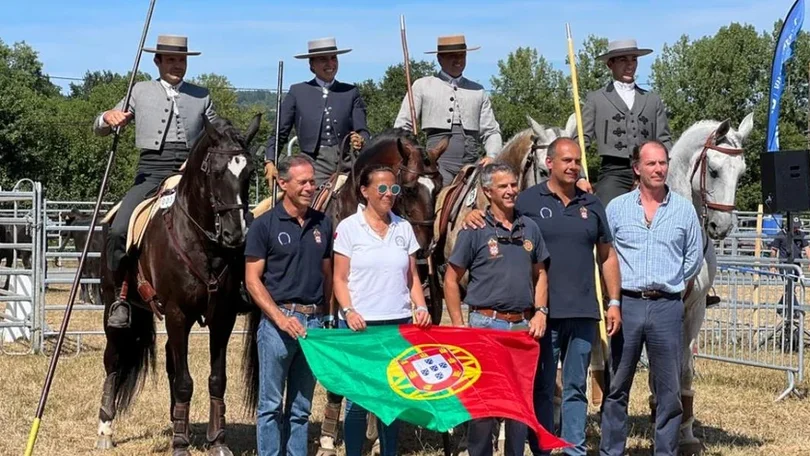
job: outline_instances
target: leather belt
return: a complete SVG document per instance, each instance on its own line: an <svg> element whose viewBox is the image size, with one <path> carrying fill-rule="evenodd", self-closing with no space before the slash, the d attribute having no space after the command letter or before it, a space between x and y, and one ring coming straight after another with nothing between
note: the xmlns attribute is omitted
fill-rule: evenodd
<svg viewBox="0 0 810 456"><path fill-rule="evenodd" d="M478 313L484 316L513 323L531 319L532 315L532 310L527 310L520 312L497 311L489 308L475 308L471 307L470 312Z"/></svg>
<svg viewBox="0 0 810 456"><path fill-rule="evenodd" d="M657 300L661 299L674 300L681 300L681 295L678 293L673 293L665 292L658 290L651 290L635 291L623 289L621 291L622 295L636 299L647 300Z"/></svg>
<svg viewBox="0 0 810 456"><path fill-rule="evenodd" d="M294 312L303 313L301 314L309 315L324 314L324 306L322 305L311 304L295 303L283 303L279 305L279 307Z"/></svg>

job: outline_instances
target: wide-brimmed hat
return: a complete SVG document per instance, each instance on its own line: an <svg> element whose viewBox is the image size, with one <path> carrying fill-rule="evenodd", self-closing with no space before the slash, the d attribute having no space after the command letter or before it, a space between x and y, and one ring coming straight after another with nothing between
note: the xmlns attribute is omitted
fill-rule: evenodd
<svg viewBox="0 0 810 456"><path fill-rule="evenodd" d="M194 51L188 51L187 37L174 35L158 35L157 42L155 48L144 48L143 51L157 54L176 55L184 55L193 56L200 55L200 52Z"/></svg>
<svg viewBox="0 0 810 456"><path fill-rule="evenodd" d="M302 59L327 55L335 55L344 54L349 52L353 49L338 49L335 38L330 37L308 41L308 52L306 53L293 56L298 59Z"/></svg>
<svg viewBox="0 0 810 456"><path fill-rule="evenodd" d="M472 47L467 47L466 41L464 35L450 35L448 36L439 36L437 42L437 49L432 51L426 51L425 54L435 54L446 53L465 52L474 51L480 49L480 46Z"/></svg>
<svg viewBox="0 0 810 456"><path fill-rule="evenodd" d="M652 49L638 48L637 43L635 39L624 39L622 40L616 40L609 43L607 52L596 58L602 61L606 61L612 58L627 55L643 56L652 53Z"/></svg>

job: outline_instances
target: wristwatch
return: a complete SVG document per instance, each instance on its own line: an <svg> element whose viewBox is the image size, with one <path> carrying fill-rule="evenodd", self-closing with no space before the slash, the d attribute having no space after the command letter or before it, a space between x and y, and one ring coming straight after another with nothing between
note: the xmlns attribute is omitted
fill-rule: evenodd
<svg viewBox="0 0 810 456"><path fill-rule="evenodd" d="M341 312L343 313L344 318L348 316L349 313L354 312L354 310L352 307L349 307L345 308L341 308Z"/></svg>
<svg viewBox="0 0 810 456"><path fill-rule="evenodd" d="M620 306L621 302L619 300L615 299L610 299L609 302L608 307Z"/></svg>
<svg viewBox="0 0 810 456"><path fill-rule="evenodd" d="M547 306L535 306L534 308L535 312L537 312L547 315L549 314L549 310Z"/></svg>

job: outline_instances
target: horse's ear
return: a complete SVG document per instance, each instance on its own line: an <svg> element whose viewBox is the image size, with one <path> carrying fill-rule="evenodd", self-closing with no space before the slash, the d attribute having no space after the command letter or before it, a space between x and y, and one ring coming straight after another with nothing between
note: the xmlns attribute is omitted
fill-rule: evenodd
<svg viewBox="0 0 810 456"><path fill-rule="evenodd" d="M245 135L245 145L248 146L258 132L260 127L261 119L262 115L263 114L259 113L255 115L247 129Z"/></svg>
<svg viewBox="0 0 810 456"><path fill-rule="evenodd" d="M401 138L397 138L397 149L402 159L403 163L403 164L407 164L408 160L408 154L403 143Z"/></svg>
<svg viewBox="0 0 810 456"><path fill-rule="evenodd" d="M569 117L566 123L565 130L566 137L572 138L576 136L577 130L577 123L576 114L574 113L569 116Z"/></svg>
<svg viewBox="0 0 810 456"><path fill-rule="evenodd" d="M716 138L718 138L725 137L728 133L730 129L730 123L729 119L725 119L727 120L722 121L716 130Z"/></svg>
<svg viewBox="0 0 810 456"><path fill-rule="evenodd" d="M217 142L221 139L221 134L217 130L215 126L211 123L207 116L203 115L203 121L204 127L206 134L212 142Z"/></svg>
<svg viewBox="0 0 810 456"><path fill-rule="evenodd" d="M740 125L738 129L738 133L740 136L742 142L744 142L749 135L753 129L754 123L754 113L752 112L747 115L743 120Z"/></svg>
<svg viewBox="0 0 810 456"><path fill-rule="evenodd" d="M529 115L527 113L526 118L534 135L537 136L542 136L545 130L545 128L541 125Z"/></svg>
<svg viewBox="0 0 810 456"><path fill-rule="evenodd" d="M450 136L444 136L440 141L434 148L430 149L427 153L430 161L433 166L437 165L439 157L446 151L449 145L450 140Z"/></svg>

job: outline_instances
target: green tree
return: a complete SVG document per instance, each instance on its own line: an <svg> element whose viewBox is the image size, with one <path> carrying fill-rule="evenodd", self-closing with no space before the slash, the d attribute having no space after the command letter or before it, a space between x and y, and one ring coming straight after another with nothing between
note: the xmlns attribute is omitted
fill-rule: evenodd
<svg viewBox="0 0 810 456"><path fill-rule="evenodd" d="M407 86L404 68L404 64L390 65L379 82L369 79L358 84L358 88L367 107L367 114L369 130L374 135L392 127L400 108L403 99L407 92ZM410 60L410 73L411 83L422 77L433 74L437 71L434 62Z"/></svg>

